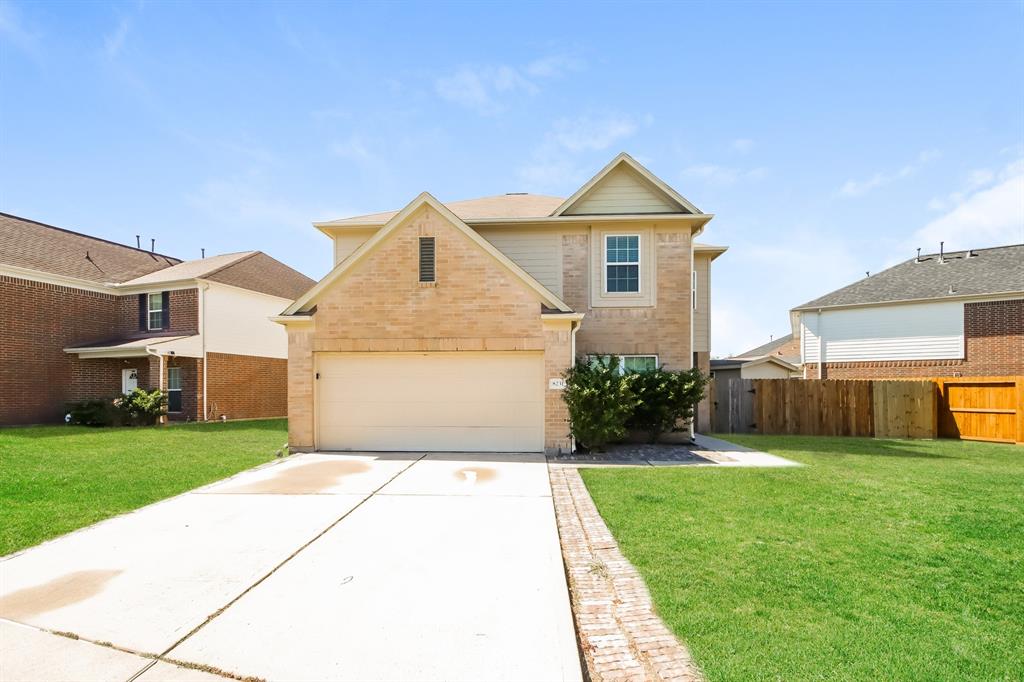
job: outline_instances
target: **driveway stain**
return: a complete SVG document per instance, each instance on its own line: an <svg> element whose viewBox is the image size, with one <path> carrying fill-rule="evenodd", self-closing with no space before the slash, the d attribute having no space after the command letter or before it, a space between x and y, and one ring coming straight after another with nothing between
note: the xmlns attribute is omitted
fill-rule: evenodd
<svg viewBox="0 0 1024 682"><path fill-rule="evenodd" d="M454 474L457 480L469 484L485 483L493 480L497 478L497 473L494 469L487 467L466 467L458 469Z"/></svg>
<svg viewBox="0 0 1024 682"><path fill-rule="evenodd" d="M270 478L239 486L216 491L223 493L288 494L316 494L337 485L343 477L368 471L372 468L367 463L353 460L338 460L313 462L283 469Z"/></svg>
<svg viewBox="0 0 1024 682"><path fill-rule="evenodd" d="M108 582L122 572L121 570L85 570L71 573L55 578L43 584L22 589L0 597L0 616L14 620L23 620L75 604L90 598L102 592Z"/></svg>

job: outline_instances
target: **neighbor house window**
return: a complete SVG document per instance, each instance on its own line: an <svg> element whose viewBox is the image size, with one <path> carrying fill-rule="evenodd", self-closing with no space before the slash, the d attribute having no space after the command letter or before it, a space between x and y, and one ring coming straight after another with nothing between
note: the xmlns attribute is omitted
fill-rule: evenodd
<svg viewBox="0 0 1024 682"><path fill-rule="evenodd" d="M163 308L163 297L162 293L148 294L148 329L153 330L158 330L163 328L164 311Z"/></svg>
<svg viewBox="0 0 1024 682"><path fill-rule="evenodd" d="M623 374L628 371L635 372L639 372L652 371L658 368L658 357L655 355L617 355L619 372ZM591 356L591 361L599 359L608 364L612 356L605 355L603 356Z"/></svg>
<svg viewBox="0 0 1024 682"><path fill-rule="evenodd" d="M639 235L606 235L605 240L604 262L605 272L605 289L607 293L636 293L640 291L640 268Z"/></svg>
<svg viewBox="0 0 1024 682"><path fill-rule="evenodd" d="M181 367L168 367L168 412L181 412L182 406L182 392Z"/></svg>
<svg viewBox="0 0 1024 682"><path fill-rule="evenodd" d="M419 282L424 283L432 283L436 281L435 255L435 237L421 237L419 240Z"/></svg>

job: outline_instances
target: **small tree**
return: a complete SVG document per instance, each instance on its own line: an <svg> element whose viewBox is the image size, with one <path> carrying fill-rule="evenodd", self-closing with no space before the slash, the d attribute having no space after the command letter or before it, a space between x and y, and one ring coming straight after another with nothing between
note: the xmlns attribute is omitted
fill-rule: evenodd
<svg viewBox="0 0 1024 682"><path fill-rule="evenodd" d="M650 443L655 443L663 433L678 430L678 423L692 420L698 404L703 397L709 379L696 368L675 372L659 368L651 371L632 373L632 388L637 400L636 406L627 424L628 428L646 432Z"/></svg>
<svg viewBox="0 0 1024 682"><path fill-rule="evenodd" d="M612 355L608 360L599 358L589 359L581 358L576 365L562 373L567 385L562 397L568 406L571 433L578 443L588 449L600 450L610 442L623 438L627 432L626 424L637 404L637 399L632 390L633 374L622 374L619 369L619 359Z"/></svg>

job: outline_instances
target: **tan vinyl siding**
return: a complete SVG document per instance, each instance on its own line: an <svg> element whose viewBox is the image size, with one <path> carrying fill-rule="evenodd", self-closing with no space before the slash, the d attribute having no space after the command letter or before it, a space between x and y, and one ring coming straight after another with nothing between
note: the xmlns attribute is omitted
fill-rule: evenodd
<svg viewBox="0 0 1024 682"><path fill-rule="evenodd" d="M656 213L682 213L682 209L653 187L633 170L621 166L611 172L565 213L577 215Z"/></svg>
<svg viewBox="0 0 1024 682"><path fill-rule="evenodd" d="M334 236L334 264L336 265L340 263L344 260L376 232L376 228L364 230L348 230L339 233Z"/></svg>
<svg viewBox="0 0 1024 682"><path fill-rule="evenodd" d="M558 297L562 297L562 236L559 232L499 227L495 228L481 228L476 231L495 247Z"/></svg>
<svg viewBox="0 0 1024 682"><path fill-rule="evenodd" d="M711 258L697 253L694 257L694 266L697 277L697 295L696 308L693 312L694 328L694 352L710 352L710 268Z"/></svg>

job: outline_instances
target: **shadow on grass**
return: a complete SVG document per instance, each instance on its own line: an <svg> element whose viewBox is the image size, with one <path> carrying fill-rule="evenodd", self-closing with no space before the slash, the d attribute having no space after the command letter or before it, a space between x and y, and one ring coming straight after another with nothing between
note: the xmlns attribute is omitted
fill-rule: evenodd
<svg viewBox="0 0 1024 682"><path fill-rule="evenodd" d="M870 456L900 458L943 459L961 459L954 451L941 452L936 450L936 445L949 451L955 448L962 442L953 440L916 440L880 439L856 437L827 436L761 435L714 434L713 437L748 447L758 448L771 453L786 456L788 452L799 452L811 454L853 456Z"/></svg>

